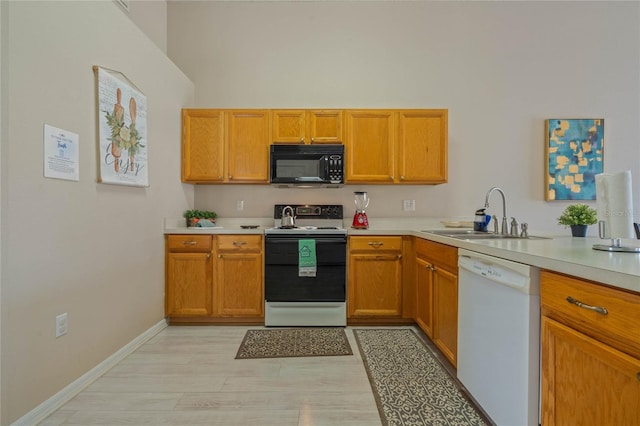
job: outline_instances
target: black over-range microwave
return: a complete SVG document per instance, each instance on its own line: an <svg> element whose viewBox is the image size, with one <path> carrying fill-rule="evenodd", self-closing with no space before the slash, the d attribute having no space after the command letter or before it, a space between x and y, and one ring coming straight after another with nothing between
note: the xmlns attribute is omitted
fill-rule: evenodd
<svg viewBox="0 0 640 426"><path fill-rule="evenodd" d="M340 144L297 145L274 144L270 146L270 183L275 186L286 187L341 187L344 183L344 146Z"/></svg>

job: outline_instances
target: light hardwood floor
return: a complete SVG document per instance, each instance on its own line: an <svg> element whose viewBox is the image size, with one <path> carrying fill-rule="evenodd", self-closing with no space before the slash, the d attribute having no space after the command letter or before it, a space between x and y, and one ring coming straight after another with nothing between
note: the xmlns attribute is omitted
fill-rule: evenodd
<svg viewBox="0 0 640 426"><path fill-rule="evenodd" d="M235 356L247 329L260 327L228 326L178 326L164 329L40 424L45 426L66 425L274 425L282 426L343 425L373 426L381 424L374 398L351 327L345 329L354 356L345 356L235 360Z"/></svg>

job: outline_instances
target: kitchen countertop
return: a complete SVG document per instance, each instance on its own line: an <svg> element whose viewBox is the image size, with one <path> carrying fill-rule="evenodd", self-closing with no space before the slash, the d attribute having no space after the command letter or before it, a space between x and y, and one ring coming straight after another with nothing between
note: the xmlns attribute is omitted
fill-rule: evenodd
<svg viewBox="0 0 640 426"><path fill-rule="evenodd" d="M438 218L370 218L370 227L366 230L348 229L348 235L410 235L485 254L606 284L640 293L640 253L618 253L595 250L591 246L609 242L595 237L573 238L567 229L566 234L554 235L530 231L530 235L552 237L548 239L529 239L463 240L422 232L426 230L445 229ZM217 219L217 228L185 228L183 220L165 220L165 234L263 234L265 229L273 226L273 219L257 218L244 218L240 219ZM640 247L640 240L622 240L623 245ZM255 229L242 229L240 225L260 225ZM350 222L345 219L347 226Z"/></svg>

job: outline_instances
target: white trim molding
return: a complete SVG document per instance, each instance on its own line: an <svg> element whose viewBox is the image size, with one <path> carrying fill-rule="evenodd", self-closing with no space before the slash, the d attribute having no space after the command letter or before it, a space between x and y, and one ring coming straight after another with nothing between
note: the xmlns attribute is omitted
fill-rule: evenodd
<svg viewBox="0 0 640 426"><path fill-rule="evenodd" d="M11 426L29 426L37 424L41 422L95 381L127 356L133 352L158 333L168 326L166 318L154 325L83 375L23 416L14 422Z"/></svg>

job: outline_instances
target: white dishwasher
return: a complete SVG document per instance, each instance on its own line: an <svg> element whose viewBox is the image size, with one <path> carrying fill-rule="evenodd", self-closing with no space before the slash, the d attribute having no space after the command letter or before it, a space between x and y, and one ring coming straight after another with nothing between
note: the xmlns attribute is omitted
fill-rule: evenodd
<svg viewBox="0 0 640 426"><path fill-rule="evenodd" d="M500 426L534 426L539 424L540 344L540 317L539 270L534 267L466 250L459 248L458 349L457 376L464 386L495 423Z"/></svg>

